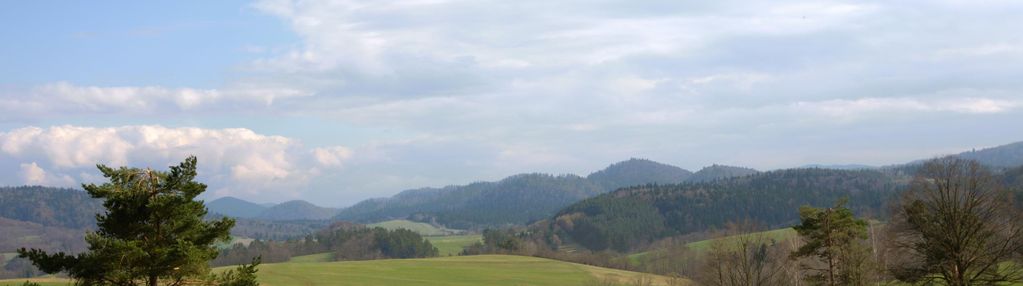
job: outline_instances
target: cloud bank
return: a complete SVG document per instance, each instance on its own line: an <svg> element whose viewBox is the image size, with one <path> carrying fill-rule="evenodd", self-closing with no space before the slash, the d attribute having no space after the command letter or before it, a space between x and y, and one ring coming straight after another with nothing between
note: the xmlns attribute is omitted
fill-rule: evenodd
<svg viewBox="0 0 1023 286"><path fill-rule="evenodd" d="M216 195L242 195L259 198L276 197L295 197L307 184L325 171L338 171L353 154L347 147L337 146L309 148L293 139L259 134L245 128L225 129L171 128L160 126L129 126L102 128L64 125L46 128L26 127L0 133L0 157L4 157L4 169L16 169L22 184L40 185L75 186L82 182L100 182L95 165L149 167L163 169L180 161L192 154L199 158L201 179L209 184ZM3 178L10 183L15 178ZM10 165L15 162L30 162Z"/></svg>

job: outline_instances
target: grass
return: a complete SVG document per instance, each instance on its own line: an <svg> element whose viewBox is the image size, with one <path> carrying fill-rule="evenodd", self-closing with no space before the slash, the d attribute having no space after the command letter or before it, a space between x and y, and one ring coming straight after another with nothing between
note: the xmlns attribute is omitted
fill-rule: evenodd
<svg viewBox="0 0 1023 286"><path fill-rule="evenodd" d="M329 262L333 261L333 252L327 252L323 253L292 257L288 262L295 263L308 263L325 262Z"/></svg>
<svg viewBox="0 0 1023 286"><path fill-rule="evenodd" d="M464 233L464 231L444 228L435 226L427 223L408 221L410 220L391 220L387 221L367 225L370 227L380 227L391 230L402 228L407 229L425 236L442 236L459 234Z"/></svg>
<svg viewBox="0 0 1023 286"><path fill-rule="evenodd" d="M499 255L484 255L482 256L465 256L419 259L402 259L317 263L286 263L261 265L259 275L260 283L265 286L320 285L340 286L345 285L541 285L579 285L592 280L609 278L625 282L646 274L590 266L547 259L530 257ZM651 276L661 285L666 284L665 277Z"/></svg>
<svg viewBox="0 0 1023 286"><path fill-rule="evenodd" d="M482 235L458 235L454 236L440 236L426 237L438 250L440 256L453 256L458 254L462 251L464 247L477 242L482 242Z"/></svg>
<svg viewBox="0 0 1023 286"><path fill-rule="evenodd" d="M738 239L738 236L729 236L727 237L710 239L698 241L686 244L686 246L695 251L700 252L708 250L714 241L722 241L727 244L732 243ZM769 239L780 241L787 239L796 237L798 235L793 228L784 228L782 229L777 229L754 233L751 234L760 234L764 235ZM641 259L646 256L649 252L639 252L627 256L627 258L631 264L638 265Z"/></svg>
<svg viewBox="0 0 1023 286"><path fill-rule="evenodd" d="M750 234L753 235L764 235L769 239L780 241L794 237L797 235L794 229L790 228L785 228L781 229L778 229L755 233ZM688 247L693 250L702 251L709 249L713 242L720 240L727 244L736 241L739 236L731 236L720 238L704 240L687 244Z"/></svg>
<svg viewBox="0 0 1023 286"><path fill-rule="evenodd" d="M225 249L233 247L233 245L240 243L247 246L250 243L255 240L251 238L232 236L231 241L224 243L218 243L217 242L216 247L220 249Z"/></svg>
<svg viewBox="0 0 1023 286"><path fill-rule="evenodd" d="M642 276L651 277L656 285L667 285L666 277L578 264L541 258L503 255L483 255L481 256L465 256L419 259L402 259L315 263L292 262L260 265L258 274L259 282L264 286L309 286L316 285L333 286L356 285L377 285L381 286L396 285L488 285L500 286L505 285L532 285L536 286L555 285L582 285L591 281L608 279L627 282ZM62 279L30 279L41 283L45 286L66 286L69 281ZM0 280L0 286L20 286L25 279Z"/></svg>

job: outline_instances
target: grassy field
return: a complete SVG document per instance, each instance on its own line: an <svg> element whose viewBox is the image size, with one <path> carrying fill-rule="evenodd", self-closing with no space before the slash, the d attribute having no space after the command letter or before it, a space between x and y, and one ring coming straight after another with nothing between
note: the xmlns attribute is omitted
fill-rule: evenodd
<svg viewBox="0 0 1023 286"><path fill-rule="evenodd" d="M440 236L426 237L438 250L440 256L453 256L458 254L462 251L463 247L470 245L477 242L482 242L482 235L458 235L456 236Z"/></svg>
<svg viewBox="0 0 1023 286"><path fill-rule="evenodd" d="M650 277L656 285L667 285L666 277L578 264L540 258L502 255L483 255L417 259L378 260L322 263L294 262L260 265L258 274L259 282L265 286L306 286L319 285L332 286L355 285L490 285L498 286L507 285L562 286L583 285L589 282L609 279L623 282L629 282L638 277ZM69 281L56 279L33 279L33 281L42 282L44 286L66 286ZM0 280L0 286L19 286L25 279Z"/></svg>
<svg viewBox="0 0 1023 286"><path fill-rule="evenodd" d="M300 256L293 257L288 261L294 263L306 263L325 262L329 262L333 260L333 252L325 252L327 253L322 253Z"/></svg>
<svg viewBox="0 0 1023 286"><path fill-rule="evenodd" d="M790 228L785 228L783 229L778 229L755 233L757 235L765 235L768 239L772 239L776 241L780 241L794 237L797 235L794 229ZM722 240L726 243L737 240L738 236L730 236L728 237L699 241L687 244L690 249L701 251L709 249L714 240Z"/></svg>
<svg viewBox="0 0 1023 286"><path fill-rule="evenodd" d="M220 249L224 249L233 247L234 244L236 244L240 243L247 246L247 245L253 241L255 240L251 238L241 237L232 236L231 241L224 243L218 243L217 242L216 247Z"/></svg>
<svg viewBox="0 0 1023 286"><path fill-rule="evenodd" d="M261 284L267 286L316 285L522 285L581 285L595 279L601 280L606 277L625 282L646 274L590 266L540 258L502 255L486 255L482 256L466 256L420 259L407 259L317 263L297 263L293 262L261 265L259 275ZM665 277L651 276L658 285L666 285Z"/></svg>
<svg viewBox="0 0 1023 286"><path fill-rule="evenodd" d="M389 221L380 222L367 225L370 227L380 227L391 230L402 228L410 230L425 236L443 236L461 234L465 231L437 227L427 223L408 221L410 220L391 220Z"/></svg>
<svg viewBox="0 0 1023 286"><path fill-rule="evenodd" d="M784 228L755 233L756 234L761 234L767 236L767 238L777 241L781 241L787 239L796 237L798 235L793 228ZM722 240L726 243L737 240L737 236L730 236L727 237L698 241L686 244L690 249L697 251L704 251L710 248L710 247L714 241ZM635 265L639 264L639 262L648 252L638 252L640 253L635 253L628 256L629 262Z"/></svg>

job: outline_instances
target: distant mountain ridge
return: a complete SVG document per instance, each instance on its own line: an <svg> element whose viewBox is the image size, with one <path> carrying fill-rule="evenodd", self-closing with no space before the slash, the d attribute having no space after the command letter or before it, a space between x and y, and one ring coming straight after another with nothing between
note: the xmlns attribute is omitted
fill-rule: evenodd
<svg viewBox="0 0 1023 286"><path fill-rule="evenodd" d="M224 197L205 203L210 213L224 215L229 217L278 221L311 220L329 220L337 213L339 209L326 207L321 207L306 201L300 200L295 200L268 206L263 204L259 204L232 197Z"/></svg>
<svg viewBox="0 0 1023 286"><path fill-rule="evenodd" d="M205 202L209 212L220 214L231 217L242 218L253 218L258 216L270 207L259 204L243 200L238 198L228 196Z"/></svg>
<svg viewBox="0 0 1023 286"><path fill-rule="evenodd" d="M954 155L961 158L975 160L985 165L999 167L1012 167L1023 166L1023 142L1017 142L999 146L964 152Z"/></svg>
<svg viewBox="0 0 1023 286"><path fill-rule="evenodd" d="M571 175L526 174L514 175L497 182L479 182L466 185L408 190L388 198L378 198L365 200L339 212L335 219L370 223L393 219L410 219L441 224L451 228L463 229L511 224L522 224L549 217L562 208L580 200L625 187L654 184L676 184L688 182L696 174L682 168L645 159L635 158L613 164L586 177ZM758 173L754 169L717 165L712 165L699 172L698 181L706 181Z"/></svg>
<svg viewBox="0 0 1023 286"><path fill-rule="evenodd" d="M293 200L287 202L281 203L268 208L263 211L254 218L277 221L298 220L327 220L332 218L338 211L338 209L318 206L303 200Z"/></svg>
<svg viewBox="0 0 1023 286"><path fill-rule="evenodd" d="M592 182L601 186L605 189L611 190L623 187L647 184L666 184L681 183L687 181L694 173L682 168L649 160L632 158L626 161L615 163L602 170L591 173L586 178Z"/></svg>

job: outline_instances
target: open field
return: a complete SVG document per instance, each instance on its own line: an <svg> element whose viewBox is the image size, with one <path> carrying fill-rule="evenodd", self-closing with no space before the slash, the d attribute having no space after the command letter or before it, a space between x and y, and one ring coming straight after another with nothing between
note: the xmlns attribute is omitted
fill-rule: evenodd
<svg viewBox="0 0 1023 286"><path fill-rule="evenodd" d="M499 255L483 255L417 259L405 259L315 263L297 263L293 262L261 265L259 275L261 284L268 286L311 285L581 285L587 281L609 277L623 282L627 282L645 274L590 266L547 259L530 257ZM659 286L666 284L665 277L649 276L654 277Z"/></svg>
<svg viewBox="0 0 1023 286"><path fill-rule="evenodd" d="M782 229L778 229L755 233L752 235L763 235L772 240L779 241L794 237L797 235L794 229L790 228L784 228ZM737 240L738 236L731 236L722 238L704 240L686 244L691 249L701 251L709 249L712 243L717 240L722 240L726 243Z"/></svg>
<svg viewBox="0 0 1023 286"><path fill-rule="evenodd" d="M772 239L776 241L781 241L787 239L796 237L798 235L793 228L784 228L782 229L777 229L754 233L752 234L761 235L765 235L768 239ZM722 240L726 243L737 240L738 236L730 236L727 237L703 240L685 244L691 249L697 251L704 251L710 248L710 247L714 241ZM635 265L639 263L640 259L645 256L648 252L641 252L628 255L629 262Z"/></svg>
<svg viewBox="0 0 1023 286"><path fill-rule="evenodd" d="M464 247L477 242L482 242L482 235L457 235L455 236L439 236L427 237L431 244L437 248L440 256L451 256L458 255L462 251Z"/></svg>
<svg viewBox="0 0 1023 286"><path fill-rule="evenodd" d="M260 283L265 286L358 285L532 285L540 286L545 285L582 285L587 282L609 278L624 283L645 275L653 279L656 285L667 285L666 277L578 264L540 258L502 255L484 255L418 259L402 259L317 263L292 262L260 265L258 274ZM43 282L45 286L67 286L68 280L46 278L31 281ZM25 279L0 280L0 286L19 286Z"/></svg>
<svg viewBox="0 0 1023 286"><path fill-rule="evenodd" d="M391 230L402 228L410 230L425 236L442 236L460 234L464 233L464 231L438 227L427 223L408 221L410 220L390 220L388 221L380 222L366 225L370 227L380 227Z"/></svg>
<svg viewBox="0 0 1023 286"><path fill-rule="evenodd" d="M299 256L292 257L288 262L291 263L306 263L327 262L331 262L333 259L333 252L327 252L323 253Z"/></svg>

